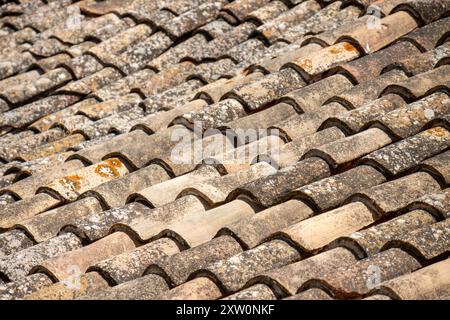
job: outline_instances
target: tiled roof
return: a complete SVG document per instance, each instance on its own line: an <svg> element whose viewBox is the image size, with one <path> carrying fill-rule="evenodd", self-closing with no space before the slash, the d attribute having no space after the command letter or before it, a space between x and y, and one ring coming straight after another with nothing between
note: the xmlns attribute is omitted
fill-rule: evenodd
<svg viewBox="0 0 450 320"><path fill-rule="evenodd" d="M450 299L450 200L450 41L450 1L446 0L109 0L19 0L0 2L0 24L0 299Z"/></svg>

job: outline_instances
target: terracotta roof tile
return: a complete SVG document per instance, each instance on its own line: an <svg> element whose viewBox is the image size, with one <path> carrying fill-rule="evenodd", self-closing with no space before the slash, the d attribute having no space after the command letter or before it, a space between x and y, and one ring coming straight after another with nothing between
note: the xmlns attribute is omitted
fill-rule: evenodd
<svg viewBox="0 0 450 320"><path fill-rule="evenodd" d="M31 53L39 56L52 58L51 57L63 51L68 48L67 46L63 44L60 40L53 38L49 38L51 39L43 39L37 40L29 50Z"/></svg>
<svg viewBox="0 0 450 320"><path fill-rule="evenodd" d="M270 288L265 285L261 284L256 284L258 285L253 286L250 288L242 290L234 294L227 296L221 300L276 300L276 297ZM197 279L201 279L203 278L199 278Z"/></svg>
<svg viewBox="0 0 450 320"><path fill-rule="evenodd" d="M0 126L3 127L19 128L31 123L42 117L61 110L73 103L79 100L78 96L69 94L50 96L45 98L11 110L2 114L0 120Z"/></svg>
<svg viewBox="0 0 450 320"><path fill-rule="evenodd" d="M129 93L133 88L137 88L138 84L148 80L150 78L156 73L149 69L143 69L133 74L122 78L110 84L96 90L91 96L100 99L98 100L105 101L111 99L118 98Z"/></svg>
<svg viewBox="0 0 450 320"><path fill-rule="evenodd" d="M101 184L97 187L93 188L82 195L84 197L95 197L101 202L104 208L115 208L126 204L132 193L141 190L146 190L146 188L151 188L151 186L158 186L170 178L167 173L161 166L154 164L146 167L141 170L132 172L118 179Z"/></svg>
<svg viewBox="0 0 450 320"><path fill-rule="evenodd" d="M301 21L307 19L320 10L320 6L318 2L313 0L309 0L301 3L290 10L286 12L281 14L277 17L268 22L264 23L262 26L258 27L258 32L262 34L268 41L272 42L278 38L283 37L283 31L284 31L297 24Z"/></svg>
<svg viewBox="0 0 450 320"><path fill-rule="evenodd" d="M307 19L287 29L281 36L280 40L286 40L292 43L298 42L303 37L307 39L313 35L323 33L337 28L351 22L355 21L362 12L356 6L350 6L343 8L340 1L336 1L317 12Z"/></svg>
<svg viewBox="0 0 450 320"><path fill-rule="evenodd" d="M73 201L77 199L79 195L101 184L123 176L128 173L128 171L124 164L118 159L113 158L74 172L71 174L58 179L39 190L44 191L68 201Z"/></svg>
<svg viewBox="0 0 450 320"><path fill-rule="evenodd" d="M326 177L330 175L330 169L326 162L319 158L311 157L312 158L298 162L291 166L280 169L279 171L275 173L248 183L236 190L234 196L242 195L248 197L252 200L265 207L268 207L284 200L290 191L296 188Z"/></svg>
<svg viewBox="0 0 450 320"><path fill-rule="evenodd" d="M270 177L276 173L276 171L273 167L266 163L258 163L246 169L220 177L197 182L186 188L179 195L193 194L203 199L212 206L224 202L231 192L242 185Z"/></svg>
<svg viewBox="0 0 450 320"><path fill-rule="evenodd" d="M450 22L450 18L444 18L427 25L404 36L402 39L409 41L418 46L424 51L433 50L440 42L444 40L443 37L448 29L448 25Z"/></svg>
<svg viewBox="0 0 450 320"><path fill-rule="evenodd" d="M341 25L338 25L322 33L316 35L312 35L303 41L303 44L318 44L324 47L329 46L336 42L340 36L344 34L365 26L370 18L368 15L364 15L356 19L348 22Z"/></svg>
<svg viewBox="0 0 450 320"><path fill-rule="evenodd" d="M201 27L196 30L195 33L198 33L203 34L211 38L211 39L219 37L227 32L231 31L234 27L222 19L218 19L212 21Z"/></svg>
<svg viewBox="0 0 450 320"><path fill-rule="evenodd" d="M26 0L0 5L0 212L0 299L268 299L315 300L356 298L369 300L450 298L447 275L449 201L449 90L448 1L402 0L262 0L54 1Z"/></svg>
<svg viewBox="0 0 450 320"><path fill-rule="evenodd" d="M94 272L91 272L79 275L79 279L77 276L68 279L64 282L58 282L48 286L43 287L38 290L33 290L33 292L24 296L24 300L72 300L98 290L106 289L108 286L107 282ZM38 273L31 276L42 275L42 274Z"/></svg>
<svg viewBox="0 0 450 320"><path fill-rule="evenodd" d="M383 94L390 93L397 93L403 96L407 99L413 100L419 98L426 96L428 92L436 91L436 88L443 87L447 87L449 79L448 77L448 73L450 66L444 65L423 74L418 75L410 78L398 84L397 85L393 84L387 87L383 92Z"/></svg>
<svg viewBox="0 0 450 320"><path fill-rule="evenodd" d="M252 20L256 21L260 24L270 21L288 10L288 7L281 1L276 0L274 1L270 1L268 4L253 11L244 18L246 20Z"/></svg>
<svg viewBox="0 0 450 320"><path fill-rule="evenodd" d="M88 38L92 39L105 40L117 33L124 31L128 27L126 22L113 14L108 14L103 16L86 21L85 28L81 29L76 27L72 28L57 29L52 32L52 37L56 38L64 43L76 45L81 43Z"/></svg>
<svg viewBox="0 0 450 320"><path fill-rule="evenodd" d="M317 44L309 44L301 47L298 43L294 43L289 45L283 50L275 55L259 62L259 64L253 65L249 67L249 70L257 70L261 69L267 72L275 72L280 70L282 66L291 61L306 54L317 51L323 47Z"/></svg>
<svg viewBox="0 0 450 320"><path fill-rule="evenodd" d="M155 275L148 275L138 279L123 283L114 287L93 291L76 299L87 300L143 300L154 299L161 293L169 289L163 278Z"/></svg>
<svg viewBox="0 0 450 320"><path fill-rule="evenodd" d="M239 77L239 76L229 79L220 79L216 81L202 87L196 95L197 98L200 98L214 102L219 102L220 99L224 94L233 89L247 84L258 80L263 74L256 72L246 76Z"/></svg>
<svg viewBox="0 0 450 320"><path fill-rule="evenodd" d="M64 137L64 132L58 128L41 133L28 136L21 140L12 142L1 147L0 152L1 158L7 161L12 161L15 159L19 158L24 154L31 152L36 148L43 147L47 143L52 143Z"/></svg>
<svg viewBox="0 0 450 320"><path fill-rule="evenodd" d="M162 70L168 68L171 64L179 62L182 58L196 56L195 52L200 51L208 45L207 38L202 34L197 34L176 45L171 47L166 51L148 63L149 66L157 70Z"/></svg>
<svg viewBox="0 0 450 320"><path fill-rule="evenodd" d="M71 93L83 95L87 95L95 91L100 88L109 84L120 78L120 73L116 70L112 68L104 68L99 71L92 74L77 81L71 82L55 91L61 93Z"/></svg>
<svg viewBox="0 0 450 320"><path fill-rule="evenodd" d="M74 75L77 79L81 79L94 73L102 69L102 64L94 57L90 55L83 54L74 58L67 62L64 62L62 65L70 70Z"/></svg>
<svg viewBox="0 0 450 320"><path fill-rule="evenodd" d="M361 54L359 50L349 42L340 42L328 47L323 48L316 52L308 54L301 58L296 59L284 66L284 67L289 69L292 68L299 72L307 82L313 81L320 78L321 74L336 66L341 63L349 61L358 58Z"/></svg>
<svg viewBox="0 0 450 320"><path fill-rule="evenodd" d="M97 100L89 98L73 104L61 110L40 118L36 121L32 123L29 127L34 130L40 132L49 130L55 123L64 118L70 116L75 115L78 110L84 106L92 105L97 103Z"/></svg>
<svg viewBox="0 0 450 320"><path fill-rule="evenodd" d="M145 188L140 188L138 193L136 193L129 195L128 200L135 200L144 201L152 206L157 207L167 204L175 200L179 194L181 192L187 188L194 186L201 181L210 180L214 180L218 181L223 180L218 178L220 175L212 166L205 166L192 172Z"/></svg>
<svg viewBox="0 0 450 320"><path fill-rule="evenodd" d="M340 267L322 276L311 280L305 283L300 290L311 288L325 288L329 292L331 291L333 296L337 298L355 298L360 297L368 293L372 287L377 284L372 284L371 273L375 271L370 270L370 266L375 266L377 275L381 281L385 281L413 271L420 268L420 264L411 256L399 249L392 249L380 253L366 259L361 260L351 265L344 267Z"/></svg>
<svg viewBox="0 0 450 320"><path fill-rule="evenodd" d="M416 135L405 139L393 144L380 149L364 157L361 161L367 163L372 163L384 173L391 175L396 175L418 165L421 161L438 154L445 150L450 145L450 135L447 130L439 127L423 131ZM437 134L432 130L437 130L438 134Z"/></svg>
<svg viewBox="0 0 450 320"><path fill-rule="evenodd" d="M292 193L295 198L303 199L316 208L323 211L328 210L341 205L344 200L359 190L363 190L382 183L385 182L385 178L381 173L369 166L358 166L342 173L309 184L293 191Z"/></svg>
<svg viewBox="0 0 450 320"><path fill-rule="evenodd" d="M299 253L292 247L283 241L278 240L274 240L260 245L254 248L218 262L211 264L203 270L198 271L194 276L206 276L213 279L225 292L233 292L239 289L250 279L259 272L272 269L291 262L297 261L300 257ZM239 270L238 274L234 270Z"/></svg>
<svg viewBox="0 0 450 320"><path fill-rule="evenodd" d="M369 122L390 112L400 108L406 106L405 101L400 96L393 94L389 94L372 101L349 111L336 114L334 117L330 117L322 123L321 128L337 127L347 133L355 133L360 131ZM340 100L339 103L346 105L348 101Z"/></svg>
<svg viewBox="0 0 450 320"><path fill-rule="evenodd" d="M310 150L304 156L305 158L318 157L325 160L331 167L335 169L343 166L363 156L391 143L392 139L383 131L376 128L372 128L353 135L324 145Z"/></svg>
<svg viewBox="0 0 450 320"><path fill-rule="evenodd" d="M341 130L337 128L331 128L319 131L294 140L280 147L280 153L277 159L272 159L279 164L280 167L284 167L292 165L296 163L309 149L320 146L333 141L341 139L345 136ZM264 160L264 155L262 155L261 160Z"/></svg>
<svg viewBox="0 0 450 320"><path fill-rule="evenodd" d="M441 189L439 185L429 174L423 172L419 172L398 179L387 182L378 186L367 189L355 194L350 198L353 200L360 199L373 208L380 214L383 215L388 214L401 209L420 197L428 193L431 193ZM395 190L400 188L404 191L400 194L395 194Z"/></svg>
<svg viewBox="0 0 450 320"><path fill-rule="evenodd" d="M278 129L291 139L294 140L307 136L316 132L324 121L329 118L335 116L340 113L347 111L347 109L338 103L331 103L321 108L318 108L317 112L304 113L299 116L292 116L276 125L271 128Z"/></svg>
<svg viewBox="0 0 450 320"><path fill-rule="evenodd" d="M288 92L303 87L305 84L301 78L293 69L286 69L272 74L268 75L262 79L237 89L231 91L227 97L237 99L245 105L250 110L256 110L269 102L281 97Z"/></svg>
<svg viewBox="0 0 450 320"><path fill-rule="evenodd" d="M82 248L65 253L55 258L48 259L34 267L31 272L42 272L50 275L53 279L64 280L68 278L72 275L74 269L82 273L85 272L88 267L100 261L119 254L134 248L134 244L130 238L125 234L120 232L111 235Z"/></svg>
<svg viewBox="0 0 450 320"><path fill-rule="evenodd" d="M447 187L447 189L426 195L414 202L410 207L412 209L421 209L426 210L432 214L439 219L444 218L448 218L449 214L449 204L448 199L450 190Z"/></svg>
<svg viewBox="0 0 450 320"><path fill-rule="evenodd" d="M17 197L22 199L24 198L28 198L34 195L39 188L49 183L53 180L57 178L61 177L83 167L83 164L79 161L71 161L62 164L61 166L56 167L51 170L46 170L40 174L30 176L22 180L18 181L12 185L7 187L2 190L3 192L12 194Z"/></svg>
<svg viewBox="0 0 450 320"><path fill-rule="evenodd" d="M143 275L148 266L165 257L171 256L179 252L179 249L176 243L172 240L168 238L162 238L160 239L137 248L112 257L104 260L90 267L88 271L96 271L111 284L119 284L136 279Z"/></svg>
<svg viewBox="0 0 450 320"><path fill-rule="evenodd" d="M288 201L261 211L256 214L229 225L221 229L218 233L219 235L226 234L231 235L237 239L244 246L248 248L253 248L275 232L279 231L295 222L305 219L313 215L313 211L301 201L293 200Z"/></svg>
<svg viewBox="0 0 450 320"><path fill-rule="evenodd" d="M145 110L145 113L149 115L163 111L178 109L187 109L191 102L186 103L185 101L194 99L195 97L194 93L196 93L199 88L203 86L203 82L197 79L191 79L173 88L160 93L149 97L144 100L141 105ZM196 106L196 103L206 102L200 99L196 99L201 101L192 102L192 106ZM182 113L182 111L175 111L179 113ZM172 119L176 116L172 116L171 120ZM160 130L158 129L153 131Z"/></svg>
<svg viewBox="0 0 450 320"><path fill-rule="evenodd" d="M402 276L383 283L380 290L381 291L394 299L414 300L431 299L437 299L443 297L448 297L449 285L448 272L446 272L450 261L446 259L409 274L406 274Z"/></svg>
<svg viewBox="0 0 450 320"><path fill-rule="evenodd" d="M402 138L406 138L420 132L420 130L433 120L443 118L448 111L449 103L449 96L441 92L437 92L422 99L405 106L392 111L367 124L366 126L377 127L384 129L395 136ZM434 130L429 131L430 134L437 135L445 135L446 130L442 127L438 127Z"/></svg>
<svg viewBox="0 0 450 320"><path fill-rule="evenodd" d="M5 284L0 284L0 299L5 300L18 300L24 298L26 295L38 290L46 287L52 284L52 280L44 274L33 274L16 281Z"/></svg>
<svg viewBox="0 0 450 320"><path fill-rule="evenodd" d="M352 233L347 237L338 238L333 245L345 247L349 249L361 259L365 257L373 255L380 251L385 244L391 240L408 232L431 224L435 222L435 220L428 212L421 210L415 210L388 221L357 232Z"/></svg>
<svg viewBox="0 0 450 320"><path fill-rule="evenodd" d="M448 247L450 239L449 222L447 218L446 220L429 225L427 225L395 238L385 245L384 248L398 247L405 251L409 252L418 259L422 261L430 260L440 255L445 255L448 251Z"/></svg>
<svg viewBox="0 0 450 320"><path fill-rule="evenodd" d="M254 285L250 288L254 287L256 283L264 283L270 286L272 290L282 297L288 294L292 295L296 293L301 286L308 280L315 277L319 277L339 267L349 266L357 261L351 252L343 248L337 248L316 255L312 257L278 268L265 272L249 281L249 283Z"/></svg>
<svg viewBox="0 0 450 320"><path fill-rule="evenodd" d="M1 245L0 258L4 258L4 257L16 252L23 250L33 245L33 242L27 237L25 233L19 230L11 230L0 235L0 241Z"/></svg>
<svg viewBox="0 0 450 320"><path fill-rule="evenodd" d="M217 238L198 246L173 255L164 257L160 259L155 264L149 265L145 273L148 274L157 274L165 278L172 287L183 283L187 281L190 274L207 266L221 260L227 259L241 252L242 250L238 243L230 237L225 236Z"/></svg>
<svg viewBox="0 0 450 320"><path fill-rule="evenodd" d="M218 15L219 11L227 1L221 0L213 2L209 1L203 4L201 4L197 7L178 16L172 20L164 23L160 26L173 37L179 37L184 34L193 30L198 27L211 21Z"/></svg>
<svg viewBox="0 0 450 320"><path fill-rule="evenodd" d="M208 212L198 212L186 216L168 225L160 234L170 236L178 240L183 246L194 247L199 245L211 239L219 230L225 226L236 222L243 218L247 218L255 213L254 208L245 202L240 200L235 200L224 205L207 211ZM200 233L198 230L202 228Z"/></svg>
<svg viewBox="0 0 450 320"><path fill-rule="evenodd" d="M398 6L393 9L394 12L403 10L411 14L417 19L426 24L430 23L444 16L450 10L449 3L444 0L439 0L431 2L420 0L408 0L398 5Z"/></svg>
<svg viewBox="0 0 450 320"><path fill-rule="evenodd" d="M144 215L133 208L136 204L130 204L131 207L126 214L132 214L132 217L112 215L110 219L104 219L108 223L102 223L108 228L101 228L104 230L95 231L90 228L92 222L86 224L87 228L84 229L89 230L91 239L95 240L105 235L110 230L106 229L113 226L115 230L124 230L137 238L144 241L154 237L163 231L169 225L174 222L181 220L185 217L194 216L198 216L198 218L203 218L196 213L205 213L205 208L201 201L196 196L187 196L176 200L161 207L153 209L149 212L149 208L143 207ZM120 212L121 209L115 209Z"/></svg>
<svg viewBox="0 0 450 320"><path fill-rule="evenodd" d="M197 47L195 51L189 53L186 57L196 61L200 61L204 58L217 58L217 57L233 47L246 40L256 27L254 23L248 22L244 22L223 35L212 40L205 46L201 47L195 46ZM184 55L179 57L184 59Z"/></svg>
<svg viewBox="0 0 450 320"><path fill-rule="evenodd" d="M318 108L330 98L344 91L349 90L352 86L351 82L345 77L341 75L334 75L303 88L292 91L280 99L283 102L289 103L295 106L295 108L301 112L316 112Z"/></svg>
<svg viewBox="0 0 450 320"><path fill-rule="evenodd" d="M246 114L243 105L239 102L233 99L226 99L213 104L204 106L202 110L196 111L191 111L185 114L178 118L175 118L173 122L175 124L179 123L184 125L191 129L196 121L200 121L204 123L205 129L220 126L228 122L230 122L244 116Z"/></svg>
<svg viewBox="0 0 450 320"><path fill-rule="evenodd" d="M448 166L450 158L450 151L446 151L436 156L431 158L424 161L422 166L423 170L424 170L433 174L437 174L447 185L450 180L450 172Z"/></svg>
<svg viewBox="0 0 450 320"><path fill-rule="evenodd" d="M373 52L375 52L402 36L411 31L417 27L417 23L407 12L398 12L381 19L380 23L384 26L379 30L374 31L367 24L365 28L358 28L351 32L346 33L339 38L338 42L346 41L354 43L367 54ZM397 22L401 21L401 23Z"/></svg>
<svg viewBox="0 0 450 320"><path fill-rule="evenodd" d="M234 19L241 20L245 18L247 14L261 7L270 2L271 1L265 0L238 0L224 6L224 11L231 15Z"/></svg>
<svg viewBox="0 0 450 320"><path fill-rule="evenodd" d="M44 212L56 206L59 201L53 197L47 194L38 194L33 196L17 202L8 206L7 208L3 209L3 213L0 222L0 228L4 230L14 225L22 220L30 218L42 212Z"/></svg>
<svg viewBox="0 0 450 320"><path fill-rule="evenodd" d="M2 259L0 263L0 273L7 279L12 281L20 279L27 275L35 266L46 260L77 249L81 247L81 241L75 236L71 234L62 235L28 248L9 255Z"/></svg>
<svg viewBox="0 0 450 320"><path fill-rule="evenodd" d="M428 71L439 65L440 63L445 64L445 60L450 56L450 48L448 44L444 44L432 50L428 51L424 53L414 54L410 56L403 58L389 66L384 69L388 70L392 68L398 68L402 70L406 73L410 75L417 75Z"/></svg>
<svg viewBox="0 0 450 320"><path fill-rule="evenodd" d="M285 237L296 244L303 250L313 252L325 246L335 239L363 228L375 222L373 215L369 209L362 202L354 202L341 207L299 222L283 230L278 236ZM320 229L320 233L316 232Z"/></svg>
<svg viewBox="0 0 450 320"><path fill-rule="evenodd" d="M45 212L28 219L23 219L15 227L26 230L28 234L30 234L33 239L39 243L48 240L57 235L60 230L63 226L71 224L85 216L103 210L100 204L95 198L86 198Z"/></svg>
<svg viewBox="0 0 450 320"><path fill-rule="evenodd" d="M331 296L323 290L315 288L313 288L294 295L288 298L285 299L287 300L332 300Z"/></svg>
<svg viewBox="0 0 450 320"><path fill-rule="evenodd" d="M205 277L200 277L184 283L170 290L163 293L156 298L158 300L197 300L216 299L221 297L221 293L218 287L209 279Z"/></svg>
<svg viewBox="0 0 450 320"><path fill-rule="evenodd" d="M371 0L367 1L366 10L369 11L374 10L380 11L381 14L385 16L389 14L396 6L404 2L400 0L380 0L370 1Z"/></svg>
<svg viewBox="0 0 450 320"><path fill-rule="evenodd" d="M393 84L408 80L407 76L401 71L397 70L393 70L377 77L368 82L364 82L338 94L329 99L328 102L338 102L349 109L353 109L358 108L378 98L384 91L388 87Z"/></svg>

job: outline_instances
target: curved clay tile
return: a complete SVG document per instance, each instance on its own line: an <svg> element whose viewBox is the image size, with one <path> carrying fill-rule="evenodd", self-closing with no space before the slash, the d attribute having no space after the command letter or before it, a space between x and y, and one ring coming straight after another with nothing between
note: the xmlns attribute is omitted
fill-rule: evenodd
<svg viewBox="0 0 450 320"><path fill-rule="evenodd" d="M439 219L446 219L449 217L450 209L450 204L449 200L450 190L448 187L447 189L437 192L426 195L420 198L409 206L413 209L425 210L429 212Z"/></svg>
<svg viewBox="0 0 450 320"><path fill-rule="evenodd" d="M176 286L181 284L188 280L189 275L194 272L216 262L229 258L241 252L242 250L238 243L233 238L226 236L217 238L195 247L170 256L163 257L153 264L149 265L145 273L146 274L157 274L165 278L171 286Z"/></svg>
<svg viewBox="0 0 450 320"><path fill-rule="evenodd" d="M351 196L347 201L361 201L376 211L378 216L384 216L402 209L407 206L418 198L427 194L440 190L440 187L436 180L432 178L429 174L422 172L411 174L398 179L386 182L382 184L359 192ZM395 192L402 190L401 193Z"/></svg>
<svg viewBox="0 0 450 320"><path fill-rule="evenodd" d="M397 175L418 165L421 161L445 151L450 145L450 133L443 128L438 127L423 131L418 134L405 139L393 144L387 146L371 153L363 158L360 163L364 163L373 165L384 173L392 176Z"/></svg>
<svg viewBox="0 0 450 320"><path fill-rule="evenodd" d="M433 224L424 226L420 228L394 238L386 244L384 245L383 249L399 248L409 253L415 257L420 261L424 263L442 255L445 257L448 253L448 249L450 242L450 234L449 230L450 222L449 218Z"/></svg>
<svg viewBox="0 0 450 320"><path fill-rule="evenodd" d="M162 238L131 250L109 258L95 264L93 264L88 268L87 272L98 272L108 283L116 285L136 279L142 276L147 268L147 267L165 257L174 255L180 252L180 250L175 242L168 238Z"/></svg>
<svg viewBox="0 0 450 320"><path fill-rule="evenodd" d="M402 71L394 70L371 79L369 82L363 82L351 88L333 96L329 99L328 99L326 103L337 102L341 104L349 110L357 109L378 98L383 91L390 85L398 83L408 78Z"/></svg>
<svg viewBox="0 0 450 320"><path fill-rule="evenodd" d="M294 189L312 182L318 180L322 179L330 175L330 169L327 163L321 159L316 157L312 157L298 162L291 166L283 168L276 172L247 183L234 190L229 198L235 198L241 195L264 207L268 207L281 202L287 198L290 192Z"/></svg>
<svg viewBox="0 0 450 320"><path fill-rule="evenodd" d="M259 273L268 270L290 263L300 259L298 251L284 241L278 240L274 240L260 245L254 248L235 255L229 258L211 264L206 267L195 272L191 277L207 277L212 279L219 287L223 291L227 293L232 293L242 288L248 280Z"/></svg>
<svg viewBox="0 0 450 320"><path fill-rule="evenodd" d="M397 249L392 249L380 253L366 259L360 260L353 264L345 267L338 268L320 277L315 278L308 281L301 287L301 291L312 288L325 288L326 291L331 292L334 298L357 298L366 295L374 286L378 285L376 281L388 280L409 273L418 269L420 265L413 257L401 250Z"/></svg>
<svg viewBox="0 0 450 320"><path fill-rule="evenodd" d="M354 193L380 184L386 181L386 178L379 172L373 168L364 165L362 166L358 166L342 173L311 183L297 189L292 192L293 197L307 201L307 203L313 204L314 208L317 208L322 211L330 210L342 204L345 199L346 199Z"/></svg>
<svg viewBox="0 0 450 320"><path fill-rule="evenodd" d="M437 176L448 185L450 181L450 172L449 168L450 158L450 151L447 151L426 160L421 164L420 169L421 170Z"/></svg>
<svg viewBox="0 0 450 320"><path fill-rule="evenodd" d="M391 240L403 235L413 230L432 224L436 221L428 212L421 210L415 210L388 221L363 230L357 231L345 237L342 237L334 241L330 246L342 247L346 248L356 255L360 259L375 255L377 253Z"/></svg>
<svg viewBox="0 0 450 320"><path fill-rule="evenodd" d="M28 219L24 219L17 223L14 227L20 230L25 230L32 238L32 239L38 243L49 240L57 235L63 226L71 224L85 216L87 216L96 212L101 212L102 208L97 199L93 198L86 198L39 214Z"/></svg>
<svg viewBox="0 0 450 320"><path fill-rule="evenodd" d="M0 299L224 299L233 300L262 299L320 300L357 298L370 300L450 298L445 261L448 255L449 111L449 33L448 0L152 0L56 1L22 0L0 6Z"/></svg>
<svg viewBox="0 0 450 320"><path fill-rule="evenodd" d="M448 95L442 92L437 92L403 107L394 110L372 121L369 121L364 127L380 128L388 132L393 136L403 139L419 133L427 124L435 120L444 118L448 112L450 104L450 99ZM446 130L443 128L438 126L428 131L430 134L434 134L438 136L445 135Z"/></svg>
<svg viewBox="0 0 450 320"><path fill-rule="evenodd" d="M445 0L437 0L432 2L420 0L407 0L395 7L391 12L392 15L395 12L403 11L407 12L422 23L424 24L428 24L444 16L449 12L450 8L450 4Z"/></svg>
<svg viewBox="0 0 450 320"><path fill-rule="evenodd" d="M101 276L94 272L90 272L88 273L79 275L79 279L70 279L65 282L58 282L41 288L37 290L34 289L22 298L25 300L73 300L98 290L102 290L108 288L108 284ZM45 275L38 273L30 276Z"/></svg>
<svg viewBox="0 0 450 320"><path fill-rule="evenodd" d="M23 299L26 295L52 285L52 280L47 276L43 274L34 274L22 278L19 280L5 284L0 284L0 299L5 300L18 300Z"/></svg>
<svg viewBox="0 0 450 320"><path fill-rule="evenodd" d="M396 93L402 96L409 101L413 101L417 99L428 95L432 93L441 87L448 87L450 65L443 65L427 72L422 74L417 75L401 82L398 84L393 84L387 87L383 90L382 95L392 93Z"/></svg>
<svg viewBox="0 0 450 320"><path fill-rule="evenodd" d="M306 159L318 157L326 161L333 169L342 167L351 162L356 160L361 157L392 143L392 139L383 131L377 128L367 129L354 135L346 137L341 139L310 150L302 157Z"/></svg>
<svg viewBox="0 0 450 320"><path fill-rule="evenodd" d="M445 296L448 289L450 279L449 278L447 270L450 265L450 260L446 259L411 273L382 283L381 288L375 291L388 296L394 299L412 300L429 299L437 299L443 295Z"/></svg>
<svg viewBox="0 0 450 320"><path fill-rule="evenodd" d="M324 121L318 130L327 128L336 127L348 134L357 133L372 120L382 116L396 109L406 106L406 102L399 96L394 94L389 94L382 97L362 105L355 109L340 113L333 117L331 117Z"/></svg>

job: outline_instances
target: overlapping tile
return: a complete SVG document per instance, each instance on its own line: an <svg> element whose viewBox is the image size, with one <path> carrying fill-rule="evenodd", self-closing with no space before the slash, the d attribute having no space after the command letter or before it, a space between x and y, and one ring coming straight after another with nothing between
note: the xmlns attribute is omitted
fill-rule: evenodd
<svg viewBox="0 0 450 320"><path fill-rule="evenodd" d="M447 272L449 193L449 91L448 0L339 1L193 0L172 1L30 1L0 6L0 235L0 299L350 299L444 299L450 297Z"/></svg>

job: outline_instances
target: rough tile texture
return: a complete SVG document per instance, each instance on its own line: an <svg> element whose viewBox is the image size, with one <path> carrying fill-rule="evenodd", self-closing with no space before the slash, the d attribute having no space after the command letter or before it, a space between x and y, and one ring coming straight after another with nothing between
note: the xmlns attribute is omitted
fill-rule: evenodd
<svg viewBox="0 0 450 320"><path fill-rule="evenodd" d="M290 300L361 299L449 299L448 236L450 165L450 49L448 38L450 27L449 0L232 0L140 0L70 1L17 0L0 2L0 299L167 299Z"/></svg>

